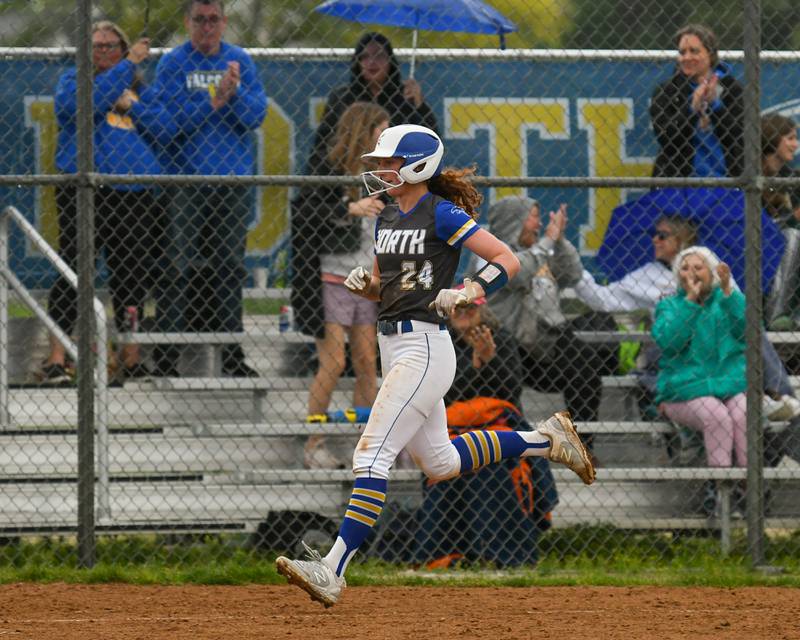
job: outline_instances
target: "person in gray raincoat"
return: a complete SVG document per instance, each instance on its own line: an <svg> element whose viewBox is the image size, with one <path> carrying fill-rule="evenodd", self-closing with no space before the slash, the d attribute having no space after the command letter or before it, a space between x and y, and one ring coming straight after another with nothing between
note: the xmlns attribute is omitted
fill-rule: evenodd
<svg viewBox="0 0 800 640"><path fill-rule="evenodd" d="M492 308L504 326L519 342L525 384L544 392L563 392L566 406L575 421L597 422L602 390L601 375L613 373L617 365L617 351L610 346L584 342L575 336L574 330L616 330L615 322L609 314L593 313L568 320L561 311L559 295L561 289L575 285L580 280L583 268L578 251L566 238L567 208L562 204L557 211L551 213L543 229L540 203L528 197L514 196L504 198L490 207L487 220L493 233L511 247L520 262L520 272L509 284L489 297ZM591 446L591 437L586 437L586 443Z"/></svg>

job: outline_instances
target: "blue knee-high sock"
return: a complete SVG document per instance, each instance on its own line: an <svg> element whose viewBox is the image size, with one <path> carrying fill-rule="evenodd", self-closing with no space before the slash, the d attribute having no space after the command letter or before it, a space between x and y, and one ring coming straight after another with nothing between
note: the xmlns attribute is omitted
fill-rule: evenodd
<svg viewBox="0 0 800 640"><path fill-rule="evenodd" d="M338 576L342 575L355 552L364 541L372 529L381 513L385 500L388 483L387 479L367 478L356 478L354 485L353 492L340 528L337 540L325 559L334 570Z"/></svg>
<svg viewBox="0 0 800 640"><path fill-rule="evenodd" d="M483 430L467 432L453 439L452 444L458 452L461 460L461 473L477 469L491 463L495 463L507 458L520 456L530 449L544 449L550 446L549 441L533 442L526 441L519 432L511 431Z"/></svg>

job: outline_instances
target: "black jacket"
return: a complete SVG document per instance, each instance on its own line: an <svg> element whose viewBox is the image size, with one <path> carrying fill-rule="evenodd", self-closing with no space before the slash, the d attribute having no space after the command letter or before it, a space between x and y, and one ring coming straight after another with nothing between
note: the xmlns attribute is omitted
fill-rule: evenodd
<svg viewBox="0 0 800 640"><path fill-rule="evenodd" d="M359 41L350 62L350 78L348 84L335 88L328 97L322 120L315 134L312 156L324 154L324 150L328 148L337 124L341 116L350 105L358 101L373 102L386 109L390 118L390 126L405 124L414 124L427 127L437 132L437 120L429 105L425 101L418 107L403 97L403 82L398 61L388 40L380 34L366 33ZM377 96L373 96L366 83L361 79L359 56L366 46L373 41L379 43L387 53L389 61L389 73L381 91Z"/></svg>
<svg viewBox="0 0 800 640"><path fill-rule="evenodd" d="M791 187L782 189L768 188L763 193L763 207L781 228L800 228L800 224L794 215L794 210L800 206L800 187ZM800 176L800 172L787 165L782 165L775 177L788 178Z"/></svg>
<svg viewBox="0 0 800 640"><path fill-rule="evenodd" d="M653 170L653 177L689 177L693 174L695 149L693 141L699 115L692 113L689 106L693 89L689 78L678 70L669 80L657 86L652 97L650 115L653 128L660 147ZM720 97L723 106L710 114L712 127L723 149L728 177L741 176L744 166L743 143L743 87L731 74L725 74L718 80L722 90Z"/></svg>
<svg viewBox="0 0 800 640"><path fill-rule="evenodd" d="M459 338L457 333L451 330L457 363L455 377L450 389L445 396L445 405L461 400L469 400L479 396L496 398L510 402L517 407L521 407L522 381L522 367L517 343L511 334L500 328L493 332L493 337L496 347L496 356L477 370L472 364L472 347L465 341Z"/></svg>

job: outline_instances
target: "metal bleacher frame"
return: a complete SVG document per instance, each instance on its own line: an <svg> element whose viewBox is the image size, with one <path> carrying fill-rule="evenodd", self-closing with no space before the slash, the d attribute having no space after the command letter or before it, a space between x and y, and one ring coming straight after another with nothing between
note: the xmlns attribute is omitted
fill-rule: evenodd
<svg viewBox="0 0 800 640"><path fill-rule="evenodd" d="M308 470L302 468L302 442L312 434L357 439L361 424L312 425L298 422L265 422L270 394L308 391L309 377L272 376L259 378L170 378L124 384L123 389L110 389L109 406L121 406L129 393L222 393L254 398L249 422L211 422L156 426L140 430L112 430L109 437L110 511L98 519L98 533L134 530L161 531L253 530L273 510L303 510L337 518L348 498L353 474L348 470ZM600 467L595 488L585 488L568 470L554 468L562 499L554 521L557 527L575 524L610 524L620 528L669 530L718 529L724 553L730 549L732 532L744 522L733 517L730 499L732 486L746 477L746 469L666 466L645 467ZM4 489L0 494L0 535L55 532L73 529L76 510L73 481L76 476L76 432L67 428L40 434L11 426L0 433L0 471L4 478ZM597 498L596 488L617 487L616 500L641 490L667 491L675 483L699 483L710 478L720 482L723 508L716 518L660 512L658 502L620 507L619 503ZM675 427L667 421L649 422L634 419L581 424L586 433L636 436L675 433ZM259 340L307 341L303 335L271 329L257 333L225 334L192 334L188 342L220 345L233 342L252 343ZM392 485L421 495L422 474L414 468L393 471ZM606 332L583 333L579 337L597 341L648 340L649 334ZM765 469L765 480L800 481L800 471L793 468ZM118 335L120 341L135 339L143 345L174 340L177 334ZM604 388L635 389L635 376L604 376ZM800 528L800 511L787 517L767 518L766 527ZM246 296L283 299L288 290L246 290ZM282 467L265 460L272 450L281 452ZM769 337L797 341L795 334L774 334ZM343 377L339 389L349 388L353 381ZM791 383L800 386L800 377L794 376Z"/></svg>

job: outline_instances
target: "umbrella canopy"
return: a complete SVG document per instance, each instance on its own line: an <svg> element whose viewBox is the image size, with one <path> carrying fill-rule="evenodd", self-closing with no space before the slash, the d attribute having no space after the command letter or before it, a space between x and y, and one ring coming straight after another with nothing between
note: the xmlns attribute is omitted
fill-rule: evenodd
<svg viewBox="0 0 800 640"><path fill-rule="evenodd" d="M517 26L492 7L479 0L329 0L315 8L318 12L351 21L426 30L492 34L503 34L517 31Z"/></svg>
<svg viewBox="0 0 800 640"><path fill-rule="evenodd" d="M663 215L678 214L698 224L699 244L709 247L730 266L734 279L743 289L745 280L745 226L744 193L738 190L681 188L653 191L634 201L615 208L602 245L596 257L596 264L611 281L618 280L631 271L653 260L652 236L656 221ZM785 241L780 229L766 213L762 213L763 244L762 285L764 292L768 291L783 254Z"/></svg>
<svg viewBox="0 0 800 640"><path fill-rule="evenodd" d="M416 49L416 30L445 31L490 34L498 34L501 39L501 48L504 48L504 34L517 31L516 25L492 7L480 0L328 0L315 8L317 12L355 22L410 28L414 30L414 49ZM414 58L412 54L411 74L413 78Z"/></svg>

